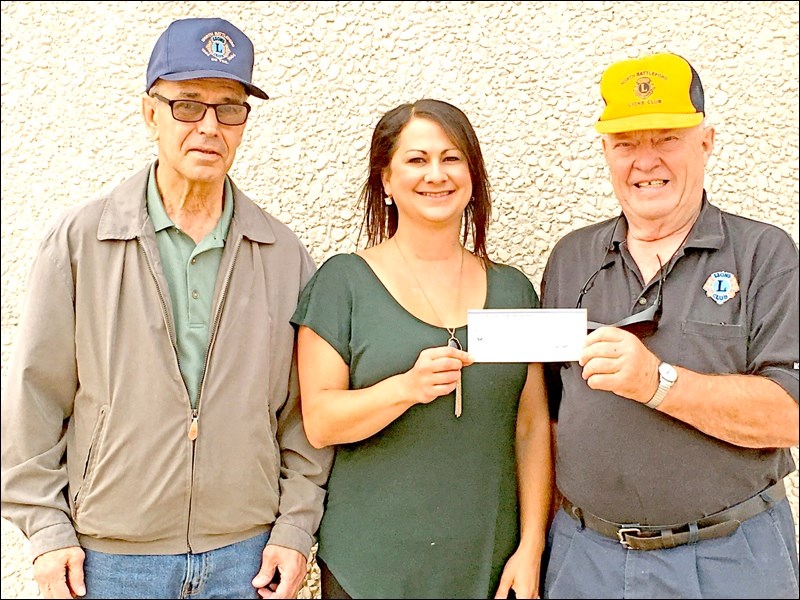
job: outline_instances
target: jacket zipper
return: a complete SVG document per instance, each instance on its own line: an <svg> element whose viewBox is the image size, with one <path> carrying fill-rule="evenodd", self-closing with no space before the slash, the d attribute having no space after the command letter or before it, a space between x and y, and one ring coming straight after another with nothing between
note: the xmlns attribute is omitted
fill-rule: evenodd
<svg viewBox="0 0 800 600"><path fill-rule="evenodd" d="M211 326L209 338L209 342L205 356L204 367L198 387L196 406L199 411L205 377L209 363L211 351L214 344L215 338L223 307L227 296L229 285L236 262L242 238L240 237L237 242L233 255L221 292L220 300L217 307Z"/></svg>
<svg viewBox="0 0 800 600"><path fill-rule="evenodd" d="M188 438L193 442L195 441L198 435L198 409L194 408L192 410L192 418L188 433Z"/></svg>
<svg viewBox="0 0 800 600"><path fill-rule="evenodd" d="M180 371L180 360L177 348L176 334L174 330L174 326L169 316L167 304L146 247L140 236L137 240L142 249L145 256L148 268L156 286L161 306L164 319L167 326L169 336L179 371ZM192 417L188 432L189 439L192 440L192 481L194 477L195 441L197 433L198 408L192 408ZM191 482L190 485L189 513L187 517L187 552L191 552L191 548L188 542L188 534L189 522L191 518Z"/></svg>
<svg viewBox="0 0 800 600"><path fill-rule="evenodd" d="M204 363L204 367L199 384L195 407L192 411L192 419L189 429L188 436L192 443L192 474L189 495L189 515L186 534L187 552L192 552L190 537L192 514L193 485L195 470L195 456L196 440L199 435L199 413L206 372L209 365L210 357L222 311L227 295L232 274L238 255L238 251L241 245L242 237L240 236L237 241L229 269L226 274L219 301L211 326L208 345Z"/></svg>

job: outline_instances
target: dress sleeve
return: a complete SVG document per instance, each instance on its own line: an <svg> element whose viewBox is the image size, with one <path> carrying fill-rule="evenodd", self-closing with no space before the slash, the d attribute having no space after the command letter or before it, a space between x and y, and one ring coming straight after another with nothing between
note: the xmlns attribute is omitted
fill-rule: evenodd
<svg viewBox="0 0 800 600"><path fill-rule="evenodd" d="M529 300L530 304L529 304L531 308L540 308L540 299L532 283L528 279L529 289Z"/></svg>
<svg viewBox="0 0 800 600"><path fill-rule="evenodd" d="M291 319L292 324L298 327L302 325L310 328L332 346L339 354L346 364L350 365L352 352L350 344L353 303L353 292L357 257L353 255L341 254L330 258L319 268L302 292L295 312Z"/></svg>
<svg viewBox="0 0 800 600"><path fill-rule="evenodd" d="M548 404L551 420L557 420L560 406L563 387L561 376L561 370L565 363L551 362L544 363L544 374L548 400ZM542 306L545 308L559 308L555 296L558 286L551 280L553 260L552 252L547 261L540 284Z"/></svg>
<svg viewBox="0 0 800 600"><path fill-rule="evenodd" d="M492 263L488 268L497 270L499 278L494 280L497 286L503 287L502 293L494 293L490 294L493 299L489 308L525 309L534 308L539 308L540 304L539 297L529 277L520 269L514 266L500 263Z"/></svg>
<svg viewBox="0 0 800 600"><path fill-rule="evenodd" d="M520 276L521 291L523 295L523 302L522 306L525 308L540 308L540 299L532 283L525 273L517 269Z"/></svg>

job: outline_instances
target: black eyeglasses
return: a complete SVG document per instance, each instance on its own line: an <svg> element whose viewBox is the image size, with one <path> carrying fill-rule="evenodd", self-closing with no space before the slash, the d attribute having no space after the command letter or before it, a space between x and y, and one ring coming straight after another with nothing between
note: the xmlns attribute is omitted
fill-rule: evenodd
<svg viewBox="0 0 800 600"><path fill-rule="evenodd" d="M608 325L591 321L587 321L587 328L589 332L605 326L620 328L630 332L640 339L650 336L657 330L662 310L662 290L664 279L664 270L659 257L659 281L656 299L652 305L643 311L630 315L613 324ZM612 264L604 264L609 251L607 247L601 266L590 276L580 290L575 308L581 308L582 299L593 286L596 278L603 270Z"/></svg>
<svg viewBox="0 0 800 600"><path fill-rule="evenodd" d="M194 100L180 99L171 100L153 91L152 96L169 105L174 119L181 122L193 123L201 121L209 108L213 108L219 124L235 126L244 124L248 117L251 107L247 102L240 104L225 103L219 104L206 103Z"/></svg>

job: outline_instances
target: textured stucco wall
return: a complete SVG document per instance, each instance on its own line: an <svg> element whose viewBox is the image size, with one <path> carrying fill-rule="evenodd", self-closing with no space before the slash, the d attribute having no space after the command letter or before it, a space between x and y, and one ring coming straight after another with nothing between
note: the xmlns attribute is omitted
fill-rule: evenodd
<svg viewBox="0 0 800 600"><path fill-rule="evenodd" d="M380 114L402 102L429 96L450 101L467 112L480 136L494 191L494 220L488 240L493 258L522 267L537 287L549 248L569 229L613 215L617 208L592 125L600 110L598 83L601 72L612 61L666 49L686 56L700 74L706 89L708 118L717 128L717 150L709 165L707 185L712 200L721 207L779 225L798 241L798 3L792 2L68 2L2 2L2 350L3 382L25 291L28 269L42 234L63 210L123 180L154 157L154 145L148 141L139 112L147 59L155 39L172 19L190 16L224 16L240 26L254 41L257 52L255 81L273 97L268 103L253 99L255 107L232 176L242 189L299 233L319 262L333 253L355 249L360 217L355 198L365 172L369 136ZM35 597L24 541L15 528L2 521L2 598ZM797 511L797 473L790 478L791 494Z"/></svg>

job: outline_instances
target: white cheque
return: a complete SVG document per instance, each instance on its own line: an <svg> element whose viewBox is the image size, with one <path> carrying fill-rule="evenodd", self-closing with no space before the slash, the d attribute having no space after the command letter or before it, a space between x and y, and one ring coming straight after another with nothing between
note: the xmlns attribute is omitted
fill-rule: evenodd
<svg viewBox="0 0 800 600"><path fill-rule="evenodd" d="M468 352L478 362L569 362L578 360L587 332L587 309L483 309L468 311Z"/></svg>

